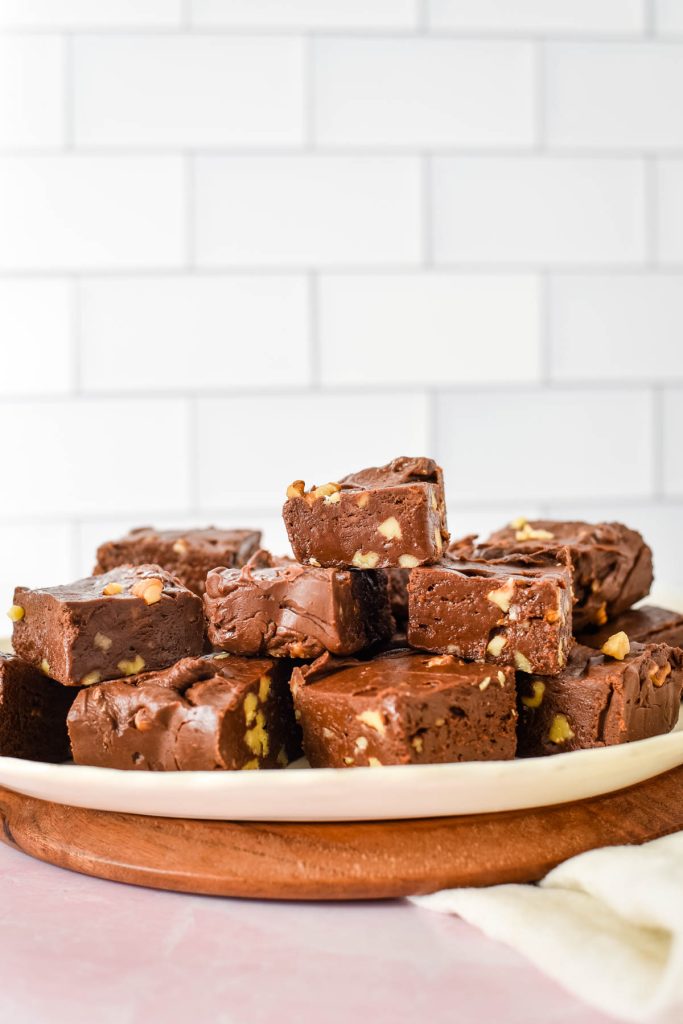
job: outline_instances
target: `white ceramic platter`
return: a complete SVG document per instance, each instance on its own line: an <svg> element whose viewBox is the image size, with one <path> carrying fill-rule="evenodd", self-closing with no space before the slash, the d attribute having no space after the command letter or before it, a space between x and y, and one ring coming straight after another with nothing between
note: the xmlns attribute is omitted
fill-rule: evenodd
<svg viewBox="0 0 683 1024"><path fill-rule="evenodd" d="M683 764L683 720L672 734L618 746L560 754L548 757L507 761L375 768L274 770L230 772L151 773L72 765L55 765L0 756L0 785L43 800L101 810L173 817L227 820L292 821L332 821L413 818L494 812L559 804L620 790Z"/></svg>

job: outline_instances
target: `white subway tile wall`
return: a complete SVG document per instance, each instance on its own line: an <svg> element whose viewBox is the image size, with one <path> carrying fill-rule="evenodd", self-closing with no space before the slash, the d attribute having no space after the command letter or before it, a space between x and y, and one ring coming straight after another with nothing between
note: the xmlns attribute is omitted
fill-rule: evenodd
<svg viewBox="0 0 683 1024"><path fill-rule="evenodd" d="M542 156L473 157L469 156L434 157L433 189L434 260L439 264L473 263L482 266L493 263L558 267L563 265L638 264L646 256L645 177L642 161L632 159Z"/></svg>
<svg viewBox="0 0 683 1024"><path fill-rule="evenodd" d="M422 226L420 158L416 157L334 156L317 154L301 156L197 156L195 163L195 251L197 267L312 267L394 265L416 265L420 263Z"/></svg>
<svg viewBox="0 0 683 1024"><path fill-rule="evenodd" d="M549 144L558 148L584 146L607 150L674 148L683 146L683 45L652 43L638 44L631 41L615 43L565 43L548 45L545 52L546 122Z"/></svg>
<svg viewBox="0 0 683 1024"><path fill-rule="evenodd" d="M535 128L534 57L533 44L522 42L482 42L466 40L410 37L391 39L321 39L315 49L312 89L314 104L314 141L323 146L397 147L482 146L532 146Z"/></svg>
<svg viewBox="0 0 683 1024"><path fill-rule="evenodd" d="M286 486L294 477L317 483L402 453L433 453L446 467L451 532L489 531L517 514L618 518L644 530L654 547L661 594L683 584L683 0L0 0L0 450L4 499L0 506L0 598L9 603L13 584L51 584L90 571L97 543L138 523L259 525L275 551L287 546L279 510Z"/></svg>

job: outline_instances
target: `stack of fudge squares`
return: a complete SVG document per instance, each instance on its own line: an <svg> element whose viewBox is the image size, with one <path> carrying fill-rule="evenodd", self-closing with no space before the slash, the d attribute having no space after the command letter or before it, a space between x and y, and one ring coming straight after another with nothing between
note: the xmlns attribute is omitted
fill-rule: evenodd
<svg viewBox="0 0 683 1024"><path fill-rule="evenodd" d="M12 609L14 655L0 656L0 754L133 770L262 769L284 767L304 753L312 767L355 767L507 759L623 743L668 732L677 723L683 682L683 615L653 607L631 607L649 593L653 577L651 553L640 534L620 524L518 520L482 541L471 535L449 545L442 471L431 459L404 457L307 490L301 479L287 487L283 515L295 557L275 557L261 548L259 531L206 529L161 532L144 527L99 548L93 576L68 585L41 589L17 588Z"/></svg>

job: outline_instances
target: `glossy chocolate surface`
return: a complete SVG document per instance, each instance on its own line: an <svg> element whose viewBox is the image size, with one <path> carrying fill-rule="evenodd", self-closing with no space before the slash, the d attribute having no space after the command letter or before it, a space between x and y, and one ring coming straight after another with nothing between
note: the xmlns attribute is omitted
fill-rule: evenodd
<svg viewBox="0 0 683 1024"><path fill-rule="evenodd" d="M683 681L683 651L663 644L640 645L634 642L624 660L617 660L586 647L576 645L564 672L560 676L540 678L518 674L519 704L518 734L520 755L541 755L623 743L671 732L678 719Z"/></svg>
<svg viewBox="0 0 683 1024"><path fill-rule="evenodd" d="M289 666L281 660L234 658L226 654L184 659L166 671L144 674L128 681L108 682L83 690L75 700L68 721L75 763L134 770L229 770L285 767L289 760L300 755L300 742L288 686Z"/></svg>
<svg viewBox="0 0 683 1024"><path fill-rule="evenodd" d="M17 654L64 685L87 685L168 666L181 658L202 653L204 642L204 624L201 599L158 565L120 566L105 574L86 578L64 586L34 589L20 587L15 590L14 603L24 609L23 619L14 623L12 643Z"/></svg>
<svg viewBox="0 0 683 1024"><path fill-rule="evenodd" d="M304 751L313 767L340 767L438 763L474 760L510 759L515 755L515 677L512 669L465 663L454 657L397 652L366 661L336 660L326 654L310 667L296 668L291 676L295 707L303 732Z"/></svg>
<svg viewBox="0 0 683 1024"><path fill-rule="evenodd" d="M122 538L102 544L98 549L94 573L102 573L123 564L157 564L179 579L188 588L199 595L203 594L206 576L210 570L218 566L237 567L243 566L259 547L261 539L261 531L247 530L228 530L211 527L203 529L171 530L156 530L151 527L141 527L132 530Z"/></svg>
<svg viewBox="0 0 683 1024"><path fill-rule="evenodd" d="M622 613L602 627L583 631L577 638L579 642L593 648L599 649L610 636L621 631L625 632L632 642L647 643L665 643L675 647L683 647L683 614L658 607L646 605L636 609L631 609Z"/></svg>
<svg viewBox="0 0 683 1024"><path fill-rule="evenodd" d="M472 550L473 557L494 560L520 554L545 554L553 558L566 548L571 561L575 602L573 617L575 631L590 625L602 625L648 594L653 580L652 552L638 532L616 522L591 524L577 521L521 520L494 533L486 540L475 545Z"/></svg>
<svg viewBox="0 0 683 1024"><path fill-rule="evenodd" d="M572 597L570 571L563 566L553 565L537 568L450 559L438 565L418 568L411 571L408 588L409 608L407 639L411 646L431 651L449 653L468 660L514 666L521 670L546 674L557 674L564 668L572 643Z"/></svg>
<svg viewBox="0 0 683 1024"><path fill-rule="evenodd" d="M217 647L235 654L304 658L314 658L327 651L340 655L352 654L391 637L393 629L385 574L381 571L340 570L288 563L275 566L255 569L248 565L241 570L217 569L208 575L204 604L210 641Z"/></svg>
<svg viewBox="0 0 683 1024"><path fill-rule="evenodd" d="M283 514L292 547L299 562L330 567L372 569L392 566L406 568L439 560L448 539L442 471L431 459L401 457L382 467L372 468L348 475L339 481L305 492L303 481L298 481L289 488Z"/></svg>

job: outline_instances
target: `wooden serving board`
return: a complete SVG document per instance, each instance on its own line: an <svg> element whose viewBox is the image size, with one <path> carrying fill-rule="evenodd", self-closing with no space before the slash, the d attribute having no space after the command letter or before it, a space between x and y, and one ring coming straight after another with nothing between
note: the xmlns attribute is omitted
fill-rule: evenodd
<svg viewBox="0 0 683 1024"><path fill-rule="evenodd" d="M457 886L477 886L538 880L557 864L581 852L601 846L643 842L683 829L683 766L627 790L567 805L503 813L401 821L346 823L279 823L223 822L165 818L89 810L42 801L0 788L1 835L3 842L41 860L82 873L120 882L191 893L287 900L342 900L399 897Z"/></svg>

